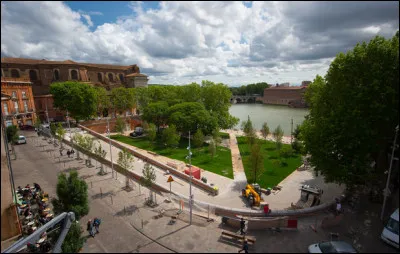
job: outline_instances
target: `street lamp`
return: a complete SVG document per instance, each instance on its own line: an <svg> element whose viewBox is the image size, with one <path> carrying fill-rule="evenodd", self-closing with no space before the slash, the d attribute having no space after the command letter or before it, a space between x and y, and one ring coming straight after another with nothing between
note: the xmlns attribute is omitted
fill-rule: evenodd
<svg viewBox="0 0 400 254"><path fill-rule="evenodd" d="M109 118L107 116L107 132L109 140L110 150L111 161L112 171L112 177L114 177L114 169L113 165L112 152L112 146L110 136Z"/></svg>
<svg viewBox="0 0 400 254"><path fill-rule="evenodd" d="M381 220L383 220L385 206L386 204L387 197L389 194L389 184L391 173L393 161L394 153L396 146L397 136L399 128L399 125L397 125L395 129L395 136L393 144L392 153L391 157L389 170L386 184L386 188L384 190L384 198L382 210L381 215Z"/></svg>
<svg viewBox="0 0 400 254"><path fill-rule="evenodd" d="M190 195L189 199L190 215L190 226L192 223L192 205L193 201L192 188L192 178L191 163L191 159L192 153L190 149L191 149L190 142L190 130L189 133L189 146L187 148L189 152L187 157L185 158L189 159L189 163L190 181Z"/></svg>

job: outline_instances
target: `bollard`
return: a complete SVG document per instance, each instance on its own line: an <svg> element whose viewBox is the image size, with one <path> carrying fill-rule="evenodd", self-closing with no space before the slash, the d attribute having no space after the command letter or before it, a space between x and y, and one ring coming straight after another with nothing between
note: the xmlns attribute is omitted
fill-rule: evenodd
<svg viewBox="0 0 400 254"><path fill-rule="evenodd" d="M102 199L103 196L102 189L100 187L101 197Z"/></svg>

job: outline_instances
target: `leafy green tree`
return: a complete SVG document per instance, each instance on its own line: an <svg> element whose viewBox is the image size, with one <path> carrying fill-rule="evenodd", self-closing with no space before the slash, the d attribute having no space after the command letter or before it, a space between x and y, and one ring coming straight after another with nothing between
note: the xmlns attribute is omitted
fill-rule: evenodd
<svg viewBox="0 0 400 254"><path fill-rule="evenodd" d="M276 143L277 149L280 150L282 146L282 140L284 133L280 125L278 125L274 131L273 133L273 137Z"/></svg>
<svg viewBox="0 0 400 254"><path fill-rule="evenodd" d="M18 127L14 125L11 125L6 128L7 139L9 143L15 143L18 139Z"/></svg>
<svg viewBox="0 0 400 254"><path fill-rule="evenodd" d="M66 174L62 173L58 176L58 180L56 189L57 197L52 199L53 208L55 213L59 214L63 212L74 212L77 220L78 220L83 216L88 215L89 211L88 193L87 191L88 187L85 181L79 178L76 170L70 171L68 178Z"/></svg>
<svg viewBox="0 0 400 254"><path fill-rule="evenodd" d="M215 129L214 131L213 129L212 136L213 140L216 146L219 146L222 142L221 133L220 135L219 129Z"/></svg>
<svg viewBox="0 0 400 254"><path fill-rule="evenodd" d="M264 166L263 156L261 151L261 147L259 143L260 142L255 142L251 147L251 152L250 156L251 168L254 173L254 177L253 179L249 179L249 181L253 180L253 184L257 182L257 176L261 175L263 171L264 167L263 164Z"/></svg>
<svg viewBox="0 0 400 254"><path fill-rule="evenodd" d="M77 82L73 81L69 81L65 82L61 82L53 83L50 86L50 92L53 96L54 104L55 107L61 110L68 110L71 115L77 122L83 119L87 119L96 113L97 107L97 101L98 101L95 88L87 84Z"/></svg>
<svg viewBox="0 0 400 254"><path fill-rule="evenodd" d="M267 137L270 133L270 132L267 122L264 122L261 129L261 133L264 139L268 138Z"/></svg>
<svg viewBox="0 0 400 254"><path fill-rule="evenodd" d="M73 147L76 146L81 146L82 143L84 143L83 137L84 138L82 134L78 133L75 133L72 137L71 142ZM77 152L77 159L80 160L81 158L80 159L80 154L79 150L75 151Z"/></svg>
<svg viewBox="0 0 400 254"><path fill-rule="evenodd" d="M213 138L210 141L208 148L212 159L214 159L214 158L216 154L216 143Z"/></svg>
<svg viewBox="0 0 400 254"><path fill-rule="evenodd" d="M291 145L293 150L297 153L305 154L304 153L304 146L301 140L300 133L300 125L297 125L295 129L292 134L294 139Z"/></svg>
<svg viewBox="0 0 400 254"><path fill-rule="evenodd" d="M163 131L162 135L163 141L166 146L173 147L178 145L179 144L180 136L177 132L175 125L171 124L168 128Z"/></svg>
<svg viewBox="0 0 400 254"><path fill-rule="evenodd" d="M168 119L168 111L169 107L167 102L163 101L159 101L161 102L157 102L149 103L148 105L143 111L143 119L149 122L153 123L157 126L157 130L159 133L160 126L166 124Z"/></svg>
<svg viewBox="0 0 400 254"><path fill-rule="evenodd" d="M124 148L123 150L118 153L118 158L117 163L119 166L127 171L129 171L133 170L134 167L133 166L134 158L132 154L127 150ZM130 187L131 189L130 180L127 173L126 178L126 184L125 188L129 189Z"/></svg>
<svg viewBox="0 0 400 254"><path fill-rule="evenodd" d="M150 192L150 199L152 202L153 198L153 192L151 188L156 179L156 174L154 168L148 163L147 162L144 166L144 167L142 170L143 177L141 178L141 182L145 187L149 188Z"/></svg>
<svg viewBox="0 0 400 254"><path fill-rule="evenodd" d="M377 36L368 43L364 42L356 46L345 54L340 52L331 64L325 78L317 76L306 92L306 100L310 107L309 114L301 126L301 136L304 141L306 151L311 154L310 163L315 167L315 171L322 174L327 182L345 183L348 188L357 185L378 186L381 190L387 177L385 173L389 166L388 154L393 141L396 126L399 122L399 32L393 38L387 39Z"/></svg>
<svg viewBox="0 0 400 254"><path fill-rule="evenodd" d="M125 122L121 117L117 117L115 125L116 131L120 133L122 135L124 134L125 128Z"/></svg>
<svg viewBox="0 0 400 254"><path fill-rule="evenodd" d="M132 89L128 88L120 87L111 90L110 100L111 104L114 109L114 113L119 112L117 113L122 114L127 110L131 109L135 106L136 102L134 94L135 93Z"/></svg>
<svg viewBox="0 0 400 254"><path fill-rule="evenodd" d="M94 138L90 136L85 136L81 135L83 136L79 136L74 140L76 141L78 146L79 146L90 153L93 152L94 144ZM88 166L91 166L91 158L88 154L87 158L88 162Z"/></svg>
<svg viewBox="0 0 400 254"><path fill-rule="evenodd" d="M243 131L246 136L250 134L250 133L254 131L254 129L252 121L251 121L249 116L248 115L248 120L241 123L241 127Z"/></svg>
<svg viewBox="0 0 400 254"><path fill-rule="evenodd" d="M62 141L66 133L66 130L62 127L61 123L58 123L57 127L55 131L55 133L58 139L61 146L61 148L63 148L63 144Z"/></svg>
<svg viewBox="0 0 400 254"><path fill-rule="evenodd" d="M204 135L201 130L202 129L198 129L194 136L193 137L193 141L194 147L195 147L199 148L203 146L204 140Z"/></svg>
<svg viewBox="0 0 400 254"><path fill-rule="evenodd" d="M157 127L152 123L150 123L148 129L147 133L148 139L152 142L154 142L157 136Z"/></svg>
<svg viewBox="0 0 400 254"><path fill-rule="evenodd" d="M62 253L78 253L81 249L85 243L85 239L82 235L81 227L78 221L76 221L72 223L70 228L63 242L61 247L62 251Z"/></svg>
<svg viewBox="0 0 400 254"><path fill-rule="evenodd" d="M101 143L98 140L98 146L94 148L94 154L100 158L105 158L105 157L107 153L106 151L102 149ZM100 170L98 174L100 175L104 175L105 174L103 165L104 164L100 163Z"/></svg>
<svg viewBox="0 0 400 254"><path fill-rule="evenodd" d="M142 124L142 126L144 133L148 133L149 127L149 123L147 121L143 121Z"/></svg>
<svg viewBox="0 0 400 254"><path fill-rule="evenodd" d="M56 123L50 123L50 130L52 135L56 135L57 125Z"/></svg>
<svg viewBox="0 0 400 254"><path fill-rule="evenodd" d="M101 116L108 115L108 110L111 106L110 95L109 97L108 93L105 88L101 87L95 87L97 101L96 102L97 107L96 111L98 116Z"/></svg>
<svg viewBox="0 0 400 254"><path fill-rule="evenodd" d="M36 117L35 120L34 127L38 130L40 127L42 123L39 117Z"/></svg>

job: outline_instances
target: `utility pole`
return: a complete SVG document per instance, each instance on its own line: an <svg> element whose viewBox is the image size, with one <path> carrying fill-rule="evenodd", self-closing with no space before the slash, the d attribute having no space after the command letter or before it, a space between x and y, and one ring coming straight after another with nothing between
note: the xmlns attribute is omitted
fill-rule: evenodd
<svg viewBox="0 0 400 254"><path fill-rule="evenodd" d="M291 143L292 145L293 133L293 117L291 120Z"/></svg>
<svg viewBox="0 0 400 254"><path fill-rule="evenodd" d="M386 184L386 188L384 190L384 198L382 210L381 215L381 220L383 220L384 212L387 199L387 196L389 196L389 185L391 173L393 161L394 153L396 146L397 137L399 128L399 125L397 125L395 129L395 136L392 149L392 153L391 157L389 170Z"/></svg>
<svg viewBox="0 0 400 254"><path fill-rule="evenodd" d="M193 201L192 188L192 179L191 162L191 155L192 157L190 142L190 130L189 132L189 144L188 148L189 154L187 157L189 160L189 164L190 180L190 195L189 199L190 215L190 226L192 223L192 205Z"/></svg>
<svg viewBox="0 0 400 254"><path fill-rule="evenodd" d="M110 136L109 118L107 116L107 132L109 140L110 150L111 163L112 169L112 176L114 179L114 169L113 165L112 152L112 146Z"/></svg>

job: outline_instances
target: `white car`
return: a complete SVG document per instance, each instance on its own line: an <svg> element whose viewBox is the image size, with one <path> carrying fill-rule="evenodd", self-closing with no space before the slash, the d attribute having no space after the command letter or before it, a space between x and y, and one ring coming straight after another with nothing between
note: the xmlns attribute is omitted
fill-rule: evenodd
<svg viewBox="0 0 400 254"><path fill-rule="evenodd" d="M357 252L353 247L352 245L346 242L342 241L326 241L328 242L323 242L315 244L310 245L308 248L308 253L357 253Z"/></svg>
<svg viewBox="0 0 400 254"><path fill-rule="evenodd" d="M26 144L27 142L25 136L19 136L17 142L15 143L20 144Z"/></svg>
<svg viewBox="0 0 400 254"><path fill-rule="evenodd" d="M398 207L394 213L393 213L385 226L381 235L381 239L387 243L393 246L398 249L399 247L399 209Z"/></svg>

